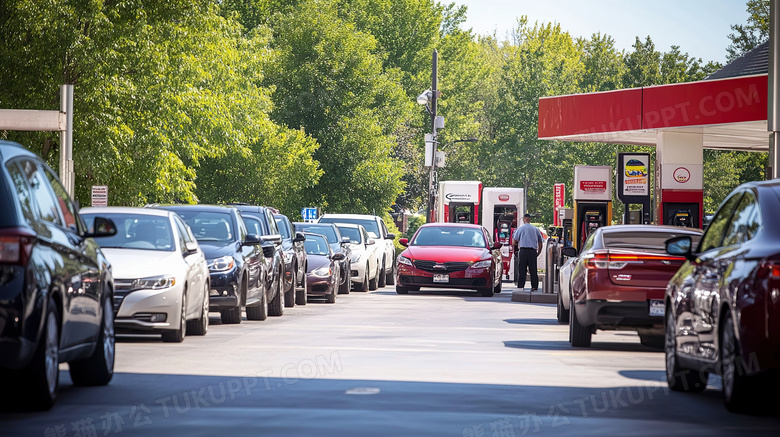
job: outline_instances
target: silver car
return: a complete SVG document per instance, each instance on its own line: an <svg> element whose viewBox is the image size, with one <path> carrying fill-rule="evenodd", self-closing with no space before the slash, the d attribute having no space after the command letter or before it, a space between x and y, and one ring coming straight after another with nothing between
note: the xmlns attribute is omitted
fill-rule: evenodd
<svg viewBox="0 0 780 437"><path fill-rule="evenodd" d="M95 217L110 217L116 225L117 233L112 236L95 238L114 268L115 288L113 306L115 320L114 324L118 332L132 332L161 333L163 342L181 342L187 334L206 335L209 323L209 273L205 257L191 231L177 213L160 209L121 207L89 207L81 209L81 215L90 228Z"/></svg>

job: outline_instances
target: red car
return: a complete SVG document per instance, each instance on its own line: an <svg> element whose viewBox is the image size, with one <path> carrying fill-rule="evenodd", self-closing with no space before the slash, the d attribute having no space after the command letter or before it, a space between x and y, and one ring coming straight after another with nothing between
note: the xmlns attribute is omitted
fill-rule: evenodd
<svg viewBox="0 0 780 437"><path fill-rule="evenodd" d="M637 332L643 345L659 349L664 346L664 296L668 282L686 260L683 256L675 256L667 254L665 243L667 239L683 236L698 242L702 234L701 229L656 225L614 225L596 229L587 239L572 270L570 282L569 339L574 347L590 347L592 335L598 330L632 330ZM568 255L574 248L564 248L564 255Z"/></svg>
<svg viewBox="0 0 780 437"><path fill-rule="evenodd" d="M407 294L411 290L417 291L422 287L431 287L453 289L476 289L483 296L488 297L501 292L501 280L502 268L500 248L502 244L493 242L487 230L479 225L456 223L428 223L421 226L410 240L404 238L399 240L400 244L407 247L398 257L396 263L396 290L398 294Z"/></svg>
<svg viewBox="0 0 780 437"><path fill-rule="evenodd" d="M709 373L721 374L725 407L731 412L751 412L767 408L776 410L777 401L766 401L780 386L780 307L780 228L775 221L780 215L780 182L776 180L752 182L739 186L724 200L699 243L682 236L667 242L667 251L688 260L669 283L666 294L666 336L665 349L667 382L672 391L699 392L706 388Z"/></svg>

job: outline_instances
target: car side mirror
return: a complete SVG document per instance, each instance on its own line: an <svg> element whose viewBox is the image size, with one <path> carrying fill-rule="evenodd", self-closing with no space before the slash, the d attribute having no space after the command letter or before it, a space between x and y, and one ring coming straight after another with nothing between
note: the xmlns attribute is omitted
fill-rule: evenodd
<svg viewBox="0 0 780 437"><path fill-rule="evenodd" d="M94 232L86 232L84 235L85 238L103 237L113 236L116 235L117 231L116 225L111 219L97 216L94 219Z"/></svg>
<svg viewBox="0 0 780 437"><path fill-rule="evenodd" d="M666 252L671 255L680 256L684 257L690 261L695 258L692 252L692 240L690 236L681 236L677 237L671 238L665 241Z"/></svg>
<svg viewBox="0 0 780 437"><path fill-rule="evenodd" d="M293 242L301 242L306 240L304 239L306 239L304 234L300 232L296 232L294 237Z"/></svg>
<svg viewBox="0 0 780 437"><path fill-rule="evenodd" d="M576 257L577 253L576 248L575 248L571 246L566 246L561 249L561 254L566 257Z"/></svg>
<svg viewBox="0 0 780 437"><path fill-rule="evenodd" d="M256 234L247 234L243 242L242 241L242 246L256 246L261 244L262 242L260 237Z"/></svg>
<svg viewBox="0 0 780 437"><path fill-rule="evenodd" d="M185 243L185 248L188 253L193 253L197 252L198 248L198 244L194 241L189 241Z"/></svg>
<svg viewBox="0 0 780 437"><path fill-rule="evenodd" d="M340 252L336 253L330 256L330 258L335 261L340 261L345 259L345 255L343 253Z"/></svg>
<svg viewBox="0 0 780 437"><path fill-rule="evenodd" d="M385 237L385 239L392 240L394 240L396 237L396 235L392 233L388 233Z"/></svg>
<svg viewBox="0 0 780 437"><path fill-rule="evenodd" d="M366 243L368 245L374 245L376 243L374 239L373 238L369 238Z"/></svg>
<svg viewBox="0 0 780 437"><path fill-rule="evenodd" d="M409 247L408 246L409 241L408 238L401 238L398 243L405 247Z"/></svg>

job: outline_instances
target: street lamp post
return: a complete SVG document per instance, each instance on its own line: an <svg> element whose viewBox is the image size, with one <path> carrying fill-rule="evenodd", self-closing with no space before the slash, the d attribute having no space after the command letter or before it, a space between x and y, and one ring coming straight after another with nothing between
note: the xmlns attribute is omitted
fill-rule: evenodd
<svg viewBox="0 0 780 437"><path fill-rule="evenodd" d="M434 181L436 177L436 163L437 141L437 112L438 84L437 75L438 53L434 48L432 56L432 85L429 97L430 106L429 110L431 114L431 124L432 140L430 169L429 174L429 180L428 203L426 213L426 222L432 222L436 220L432 217L433 205L436 200Z"/></svg>

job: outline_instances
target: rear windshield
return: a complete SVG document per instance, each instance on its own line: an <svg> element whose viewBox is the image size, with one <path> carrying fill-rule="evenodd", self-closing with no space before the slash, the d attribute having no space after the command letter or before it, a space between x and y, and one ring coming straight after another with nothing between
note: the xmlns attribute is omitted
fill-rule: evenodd
<svg viewBox="0 0 780 437"><path fill-rule="evenodd" d="M340 242L339 239L331 225L326 225L308 224L307 223L296 225L306 232L320 234L326 237L328 241L332 244Z"/></svg>
<svg viewBox="0 0 780 437"><path fill-rule="evenodd" d="M362 240L360 231L358 228L346 227L342 227L338 226L343 238L344 237L348 237L352 243L362 243Z"/></svg>
<svg viewBox="0 0 780 437"><path fill-rule="evenodd" d="M307 235L304 241L305 251L308 255L321 255L325 256L329 255L329 247L327 241L323 237L311 235Z"/></svg>
<svg viewBox="0 0 780 437"><path fill-rule="evenodd" d="M652 232L604 232L602 236L604 247L609 248L634 249L638 249L665 253L665 241L670 238L681 236L691 236L693 241L693 247L695 247L701 238L701 234L681 231L679 232L674 231L666 232L661 232L656 231Z"/></svg>
<svg viewBox="0 0 780 437"><path fill-rule="evenodd" d="M275 220L280 233L284 239L291 239L291 231L288 225L288 221L283 218L274 216Z"/></svg>
<svg viewBox="0 0 780 437"><path fill-rule="evenodd" d="M184 220L191 229L194 235L199 242L226 242L235 241L238 239L236 231L233 225L231 213L192 211L187 211L180 209L175 210Z"/></svg>
<svg viewBox="0 0 780 437"><path fill-rule="evenodd" d="M461 228L449 226L445 227L431 226L429 227L420 228L411 245L420 246L449 246L472 247L486 247L486 243L481 229L469 228Z"/></svg>
<svg viewBox="0 0 780 437"><path fill-rule="evenodd" d="M329 217L325 216L320 219L320 222L325 223L343 223L356 224L363 225L372 238L377 238L380 234L379 227L376 220L372 219L347 218L343 218Z"/></svg>

